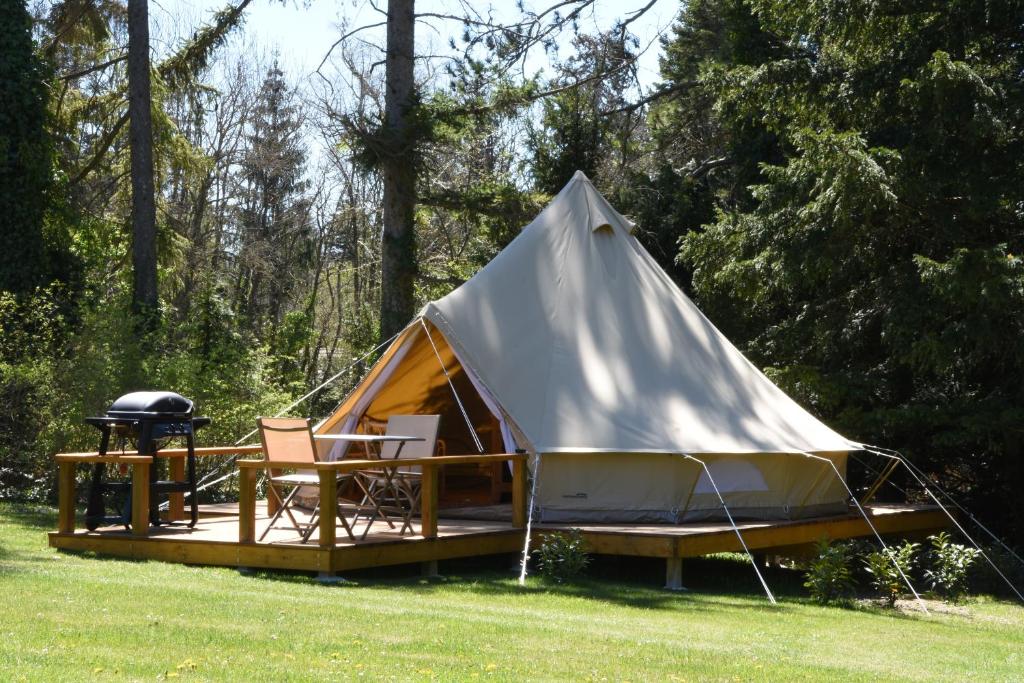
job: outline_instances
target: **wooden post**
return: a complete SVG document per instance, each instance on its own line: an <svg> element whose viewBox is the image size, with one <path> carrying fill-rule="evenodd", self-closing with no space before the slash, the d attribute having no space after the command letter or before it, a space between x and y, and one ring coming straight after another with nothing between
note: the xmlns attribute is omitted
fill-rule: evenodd
<svg viewBox="0 0 1024 683"><path fill-rule="evenodd" d="M280 504L277 496L275 496L269 491L273 486L271 478L282 474L282 469L271 469L268 471L267 486L268 490L267 497L267 511L268 517L272 517L278 511Z"/></svg>
<svg viewBox="0 0 1024 683"><path fill-rule="evenodd" d="M63 462L59 462L58 482L58 532L63 533L73 533L75 528L75 462Z"/></svg>
<svg viewBox="0 0 1024 683"><path fill-rule="evenodd" d="M132 466L132 518L131 522L133 536L144 537L148 535L149 521L150 477L151 462L134 462Z"/></svg>
<svg viewBox="0 0 1024 683"><path fill-rule="evenodd" d="M244 467L239 469L239 543L255 543L256 487L256 479L257 469Z"/></svg>
<svg viewBox="0 0 1024 683"><path fill-rule="evenodd" d="M512 504L513 528L525 528L527 523L528 506L527 491L527 470L525 458L518 458L513 461L513 481Z"/></svg>
<svg viewBox="0 0 1024 683"><path fill-rule="evenodd" d="M433 465L422 465L421 497L421 535L425 538L437 538L439 488L437 467Z"/></svg>
<svg viewBox="0 0 1024 683"><path fill-rule="evenodd" d="M686 590L682 585L682 558L676 557L666 558L666 581L665 588L669 590Z"/></svg>
<svg viewBox="0 0 1024 683"><path fill-rule="evenodd" d="M168 517L169 521L180 521L184 519L184 492L175 492L168 495L169 501ZM185 457L169 457L169 471L171 480L180 482L185 480Z"/></svg>
<svg viewBox="0 0 1024 683"><path fill-rule="evenodd" d="M319 534L319 546L333 548L336 540L336 533L338 505L337 474L334 469L319 469L320 484L319 489L320 511Z"/></svg>

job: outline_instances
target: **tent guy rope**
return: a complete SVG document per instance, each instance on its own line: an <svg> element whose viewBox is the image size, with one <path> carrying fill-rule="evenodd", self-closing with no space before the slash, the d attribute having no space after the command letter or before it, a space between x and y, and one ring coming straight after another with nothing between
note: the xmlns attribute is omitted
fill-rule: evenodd
<svg viewBox="0 0 1024 683"><path fill-rule="evenodd" d="M484 453L484 448L469 418L466 410L457 391L446 367L434 342L431 334L422 317L419 320L443 372L464 420L470 434L479 453Z"/></svg>
<svg viewBox="0 0 1024 683"><path fill-rule="evenodd" d="M798 454L813 459L825 462L831 467L839 481L847 491L852 501L879 542L885 552L917 601L920 608L925 614L930 614L923 600L910 581L896 559L892 551L884 541L867 514L834 463L831 459L805 452L798 452Z"/></svg>
<svg viewBox="0 0 1024 683"><path fill-rule="evenodd" d="M294 408L332 384L347 373L359 363L389 344L400 335L403 329L364 354L340 371L323 382L319 385L276 413L273 417L281 417ZM220 483L236 475L238 471L233 469L216 479L210 480L217 470L203 477L197 484L196 491L197 493ZM241 446L244 442L257 433L259 429L254 429L235 441L233 446ZM237 456L233 456L218 470L226 466L231 466L237 460ZM169 509L169 501L160 504L159 509L164 510ZM184 495L187 499L192 493L185 491Z"/></svg>
<svg viewBox="0 0 1024 683"><path fill-rule="evenodd" d="M770 602L774 605L777 603L764 578L759 568L730 512L720 491L710 472L710 470L705 462L689 454L681 453L683 457L698 463L703 469L706 475L721 503L723 509L743 549L746 553L763 588Z"/></svg>
<svg viewBox="0 0 1024 683"><path fill-rule="evenodd" d="M897 451L878 446L867 444L860 444L865 450L872 449L900 457L908 469L913 469L922 477L931 482L934 489L940 493L946 500L969 518L994 541L1019 562L1024 566L1024 559L1014 550L976 518L973 514L962 505L950 494L943 489L928 475L916 465Z"/></svg>
<svg viewBox="0 0 1024 683"><path fill-rule="evenodd" d="M521 586L525 585L525 581L527 573L527 565L529 557L529 550L531 539L537 483L539 479L541 458L539 453L535 453L534 464L527 518L526 530L518 583Z"/></svg>
<svg viewBox="0 0 1024 683"><path fill-rule="evenodd" d="M896 455L890 455L868 448L864 448L867 452L902 463L906 469L928 495L964 536L971 545L975 548L1019 599L1024 603L1024 596L1021 592L999 568L984 550L971 536L958 521L939 500L925 481L910 467L902 456Z"/></svg>

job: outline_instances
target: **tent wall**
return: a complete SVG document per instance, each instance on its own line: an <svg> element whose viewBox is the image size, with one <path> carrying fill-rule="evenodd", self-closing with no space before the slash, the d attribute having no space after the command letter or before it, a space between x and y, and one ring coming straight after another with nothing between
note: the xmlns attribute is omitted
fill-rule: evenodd
<svg viewBox="0 0 1024 683"><path fill-rule="evenodd" d="M542 455L537 495L540 520L552 522L592 521L597 522L693 522L725 519L720 502L702 467L678 455L623 453L578 453ZM846 512L848 494L830 466L825 463L794 454L703 454L696 457L706 462L713 478L734 517L746 519L793 519ZM847 453L825 453L845 475Z"/></svg>

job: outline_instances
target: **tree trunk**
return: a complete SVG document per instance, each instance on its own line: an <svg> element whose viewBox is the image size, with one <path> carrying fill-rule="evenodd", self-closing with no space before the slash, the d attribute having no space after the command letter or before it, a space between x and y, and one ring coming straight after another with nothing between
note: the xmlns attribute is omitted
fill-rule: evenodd
<svg viewBox="0 0 1024 683"><path fill-rule="evenodd" d="M386 142L381 161L383 188L382 280L381 285L381 339L387 339L403 328L414 315L414 279L416 271L416 249L414 229L414 216L417 174L412 156L413 146L409 129L409 115L414 102L414 0L388 0L384 138Z"/></svg>
<svg viewBox="0 0 1024 683"><path fill-rule="evenodd" d="M128 63L128 91L130 127L129 131L132 196L131 220L132 224L133 292L132 304L144 331L155 330L158 319L157 264L153 155L153 142L151 112L148 12L148 0L128 0L128 28L129 40Z"/></svg>

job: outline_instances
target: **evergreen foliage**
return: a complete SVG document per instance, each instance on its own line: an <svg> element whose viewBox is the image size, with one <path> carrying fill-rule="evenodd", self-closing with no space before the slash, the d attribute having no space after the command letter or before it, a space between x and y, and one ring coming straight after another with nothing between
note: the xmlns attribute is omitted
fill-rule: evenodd
<svg viewBox="0 0 1024 683"><path fill-rule="evenodd" d="M44 221L50 199L52 158L52 144L47 127L47 117L49 69L36 51L32 36L32 22L25 0L8 0L0 5L0 103L0 194L0 234L4 247L0 252L0 291L26 293L45 283L48 270L46 241L44 237Z"/></svg>
<svg viewBox="0 0 1024 683"><path fill-rule="evenodd" d="M743 187L718 196L718 218L684 236L680 258L693 272L697 302L776 382L820 416L856 440L898 446L959 491L971 494L970 507L983 511L1012 499L1024 478L1020 458L1024 417L1024 287L1021 172L1023 92L1017 83L1024 56L1016 36L1024 14L1021 4L959 0L937 4L822 1L806 4L756 0L747 15L730 1L693 3L667 52L667 72L696 76L696 83L681 100L711 121L730 161L729 181ZM735 35L761 35L743 51L721 50Z"/></svg>

